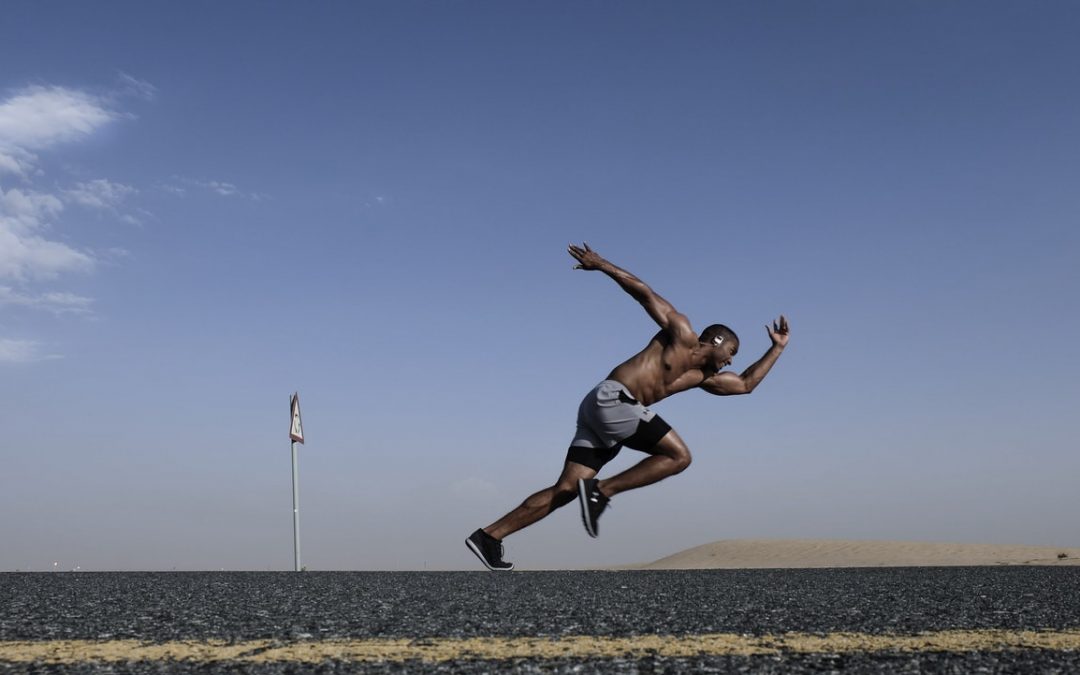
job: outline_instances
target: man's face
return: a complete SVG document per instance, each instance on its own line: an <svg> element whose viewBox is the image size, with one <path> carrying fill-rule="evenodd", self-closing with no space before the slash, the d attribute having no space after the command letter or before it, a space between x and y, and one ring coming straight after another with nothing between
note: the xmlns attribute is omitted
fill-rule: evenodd
<svg viewBox="0 0 1080 675"><path fill-rule="evenodd" d="M734 357L738 351L738 343L733 340L725 340L720 346L715 349L716 364L718 369L731 365Z"/></svg>

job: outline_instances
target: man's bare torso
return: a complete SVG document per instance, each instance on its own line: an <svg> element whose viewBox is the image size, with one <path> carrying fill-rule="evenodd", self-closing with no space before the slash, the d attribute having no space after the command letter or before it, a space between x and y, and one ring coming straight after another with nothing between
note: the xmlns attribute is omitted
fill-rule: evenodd
<svg viewBox="0 0 1080 675"><path fill-rule="evenodd" d="M697 358L699 345L696 336L684 334L677 337L664 330L657 333L643 350L615 368L608 377L625 385L638 401L645 405L650 405L676 393L697 387L716 372Z"/></svg>

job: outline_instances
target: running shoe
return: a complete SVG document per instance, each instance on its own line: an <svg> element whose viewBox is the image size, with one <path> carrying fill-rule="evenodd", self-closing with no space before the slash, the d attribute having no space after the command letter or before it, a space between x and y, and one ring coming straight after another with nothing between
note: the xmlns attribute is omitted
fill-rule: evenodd
<svg viewBox="0 0 1080 675"><path fill-rule="evenodd" d="M478 529L466 539L466 545L481 561L491 571L511 571L514 567L514 563L502 561L503 547L501 541L490 536L482 529Z"/></svg>
<svg viewBox="0 0 1080 675"><path fill-rule="evenodd" d="M594 538L598 536L598 519L609 503L609 498L603 495L598 488L598 479L578 479L579 497L583 522L589 535Z"/></svg>

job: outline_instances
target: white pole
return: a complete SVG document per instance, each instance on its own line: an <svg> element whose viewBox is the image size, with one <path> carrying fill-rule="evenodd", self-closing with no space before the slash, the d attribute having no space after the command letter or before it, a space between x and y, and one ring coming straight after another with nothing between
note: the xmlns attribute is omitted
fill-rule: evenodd
<svg viewBox="0 0 1080 675"><path fill-rule="evenodd" d="M296 442L292 440L291 445L293 486L292 492L293 500L293 518L294 540L294 568L297 572L301 571L300 535L299 532L299 501L298 466Z"/></svg>

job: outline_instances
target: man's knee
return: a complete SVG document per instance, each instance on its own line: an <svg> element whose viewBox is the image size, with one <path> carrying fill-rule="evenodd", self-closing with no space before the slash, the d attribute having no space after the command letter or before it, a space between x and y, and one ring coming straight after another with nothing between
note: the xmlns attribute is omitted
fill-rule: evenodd
<svg viewBox="0 0 1080 675"><path fill-rule="evenodd" d="M689 451L684 448L681 452L677 452L672 458L675 463L675 473L679 473L688 468L692 461L692 457Z"/></svg>
<svg viewBox="0 0 1080 675"><path fill-rule="evenodd" d="M559 508L577 499L578 493L578 480L596 477L597 469L587 466L570 459L564 465L563 470L556 483L551 487L553 508Z"/></svg>
<svg viewBox="0 0 1080 675"><path fill-rule="evenodd" d="M565 481L559 481L553 488L553 505L557 508L565 505L573 501L577 496L577 486L576 481L571 482Z"/></svg>
<svg viewBox="0 0 1080 675"><path fill-rule="evenodd" d="M674 469L673 473L678 473L683 471L692 463L692 457L688 448L679 436L672 430L663 438L653 450L653 454L663 455L672 460Z"/></svg>

